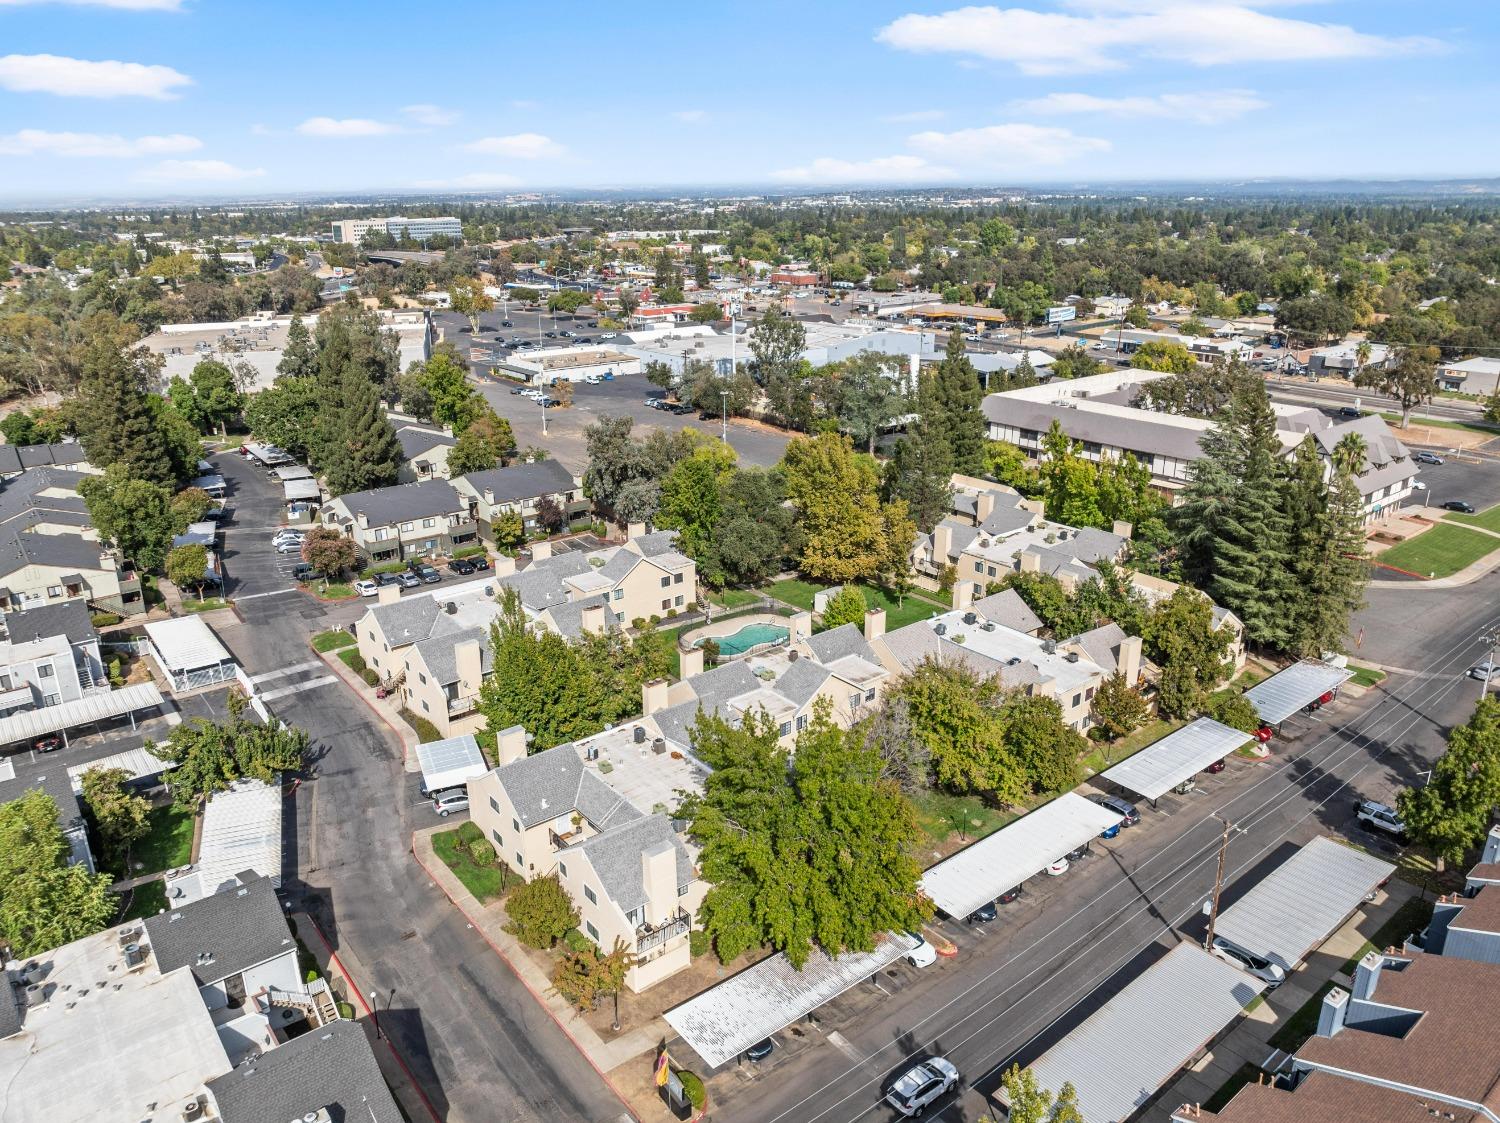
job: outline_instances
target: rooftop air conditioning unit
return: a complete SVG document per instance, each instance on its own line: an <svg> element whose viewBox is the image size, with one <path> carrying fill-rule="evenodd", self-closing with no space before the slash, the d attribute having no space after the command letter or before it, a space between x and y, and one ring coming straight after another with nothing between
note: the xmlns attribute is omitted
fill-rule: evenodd
<svg viewBox="0 0 1500 1123"><path fill-rule="evenodd" d="M201 1101L196 1098L184 1104L181 1115L182 1120L186 1123L192 1123L203 1118L204 1107Z"/></svg>
<svg viewBox="0 0 1500 1123"><path fill-rule="evenodd" d="M149 950L149 946L137 943L129 943L123 949L127 971L133 971L145 966Z"/></svg>
<svg viewBox="0 0 1500 1123"><path fill-rule="evenodd" d="M1077 652L1070 651L1066 653L1066 660L1071 663L1078 663L1080 658Z"/></svg>
<svg viewBox="0 0 1500 1123"><path fill-rule="evenodd" d="M664 754L667 748L665 739L662 737L653 738L652 745L652 753L659 755Z"/></svg>
<svg viewBox="0 0 1500 1123"><path fill-rule="evenodd" d="M1055 654L1057 646L1054 640L1044 640L1042 646L1044 653L1049 654Z"/></svg>
<svg viewBox="0 0 1500 1123"><path fill-rule="evenodd" d="M646 730L643 726L637 725L633 731L633 737L634 743L639 744L643 743L646 739Z"/></svg>
<svg viewBox="0 0 1500 1123"><path fill-rule="evenodd" d="M968 625L972 625L976 623L978 618L976 613L971 611L964 613L962 619L964 624Z"/></svg>
<svg viewBox="0 0 1500 1123"><path fill-rule="evenodd" d="M795 649L788 650L788 663L796 662L800 657L800 653Z"/></svg>
<svg viewBox="0 0 1500 1123"><path fill-rule="evenodd" d="M940 622L935 625L934 631L939 636L946 634L947 628L945 623Z"/></svg>
<svg viewBox="0 0 1500 1123"><path fill-rule="evenodd" d="M994 621L985 621L981 629L987 632L992 632L996 631L997 626Z"/></svg>

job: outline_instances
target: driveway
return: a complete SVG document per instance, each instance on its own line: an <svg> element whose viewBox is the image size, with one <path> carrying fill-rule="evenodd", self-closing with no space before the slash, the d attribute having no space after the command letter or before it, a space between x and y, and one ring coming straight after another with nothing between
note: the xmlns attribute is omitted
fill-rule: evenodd
<svg viewBox="0 0 1500 1123"><path fill-rule="evenodd" d="M229 486L228 505L232 516L223 525L222 551L228 596L235 601L287 593L298 588L291 577L292 569L301 559L297 552L278 554L270 542L276 529L285 524L284 494L281 485L268 479L264 468L245 460L233 450L213 455L210 461Z"/></svg>

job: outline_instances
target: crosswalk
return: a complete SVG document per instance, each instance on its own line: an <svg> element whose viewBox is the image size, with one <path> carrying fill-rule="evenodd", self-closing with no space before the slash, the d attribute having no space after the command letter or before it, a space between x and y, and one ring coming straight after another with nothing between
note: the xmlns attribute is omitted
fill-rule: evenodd
<svg viewBox="0 0 1500 1123"><path fill-rule="evenodd" d="M338 676L330 673L325 673L312 677L307 677L311 672L326 671L326 665L318 660L310 660L305 662L252 677L250 681L257 689L257 694L262 702L267 703L295 694L325 686L339 681ZM278 683L291 679L297 679L264 691L259 689L263 684Z"/></svg>

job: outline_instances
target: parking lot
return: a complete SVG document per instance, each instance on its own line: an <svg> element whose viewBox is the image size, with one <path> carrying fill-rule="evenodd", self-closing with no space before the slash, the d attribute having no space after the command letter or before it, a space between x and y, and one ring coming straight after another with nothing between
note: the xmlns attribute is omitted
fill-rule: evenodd
<svg viewBox="0 0 1500 1123"><path fill-rule="evenodd" d="M220 522L223 532L222 551L227 596L236 601L285 593L298 588L291 573L301 559L297 553L277 553L271 541L272 534L285 523L284 495L281 484L267 478L266 471L258 462L244 460L237 452L229 451L212 456L211 462L229 486L227 501L231 517Z"/></svg>

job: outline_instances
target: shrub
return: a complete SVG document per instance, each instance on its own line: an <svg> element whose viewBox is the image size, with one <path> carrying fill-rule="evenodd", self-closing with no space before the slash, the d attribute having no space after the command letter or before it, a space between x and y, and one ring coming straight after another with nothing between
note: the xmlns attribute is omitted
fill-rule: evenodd
<svg viewBox="0 0 1500 1123"><path fill-rule="evenodd" d="M579 924L579 916L555 874L529 881L511 892L505 901L505 909L511 921L506 930L528 945L543 950L549 949Z"/></svg>
<svg viewBox="0 0 1500 1123"><path fill-rule="evenodd" d="M821 617L821 622L824 629L830 630L851 623L862 627L868 605L863 592L853 585L845 585L827 601Z"/></svg>
<svg viewBox="0 0 1500 1123"><path fill-rule="evenodd" d="M691 957L696 958L708 953L711 949L711 939L705 931L698 929L691 929L689 933L689 945Z"/></svg>
<svg viewBox="0 0 1500 1123"><path fill-rule="evenodd" d="M582 953L593 949L594 943L576 927L569 930L563 938L566 945L573 952Z"/></svg>
<svg viewBox="0 0 1500 1123"><path fill-rule="evenodd" d="M647 622L646 618L638 616L632 620L632 629L639 632L645 629Z"/></svg>
<svg viewBox="0 0 1500 1123"><path fill-rule="evenodd" d="M666 615L668 619L674 619L678 614L676 608L667 608Z"/></svg>
<svg viewBox="0 0 1500 1123"><path fill-rule="evenodd" d="M96 628L108 626L120 623L122 619L121 615L111 612L100 612L92 615L91 620L92 625Z"/></svg>
<svg viewBox="0 0 1500 1123"><path fill-rule="evenodd" d="M451 556L455 559L462 559L482 555L487 551L483 545L477 544L470 546L466 546L453 551Z"/></svg>
<svg viewBox="0 0 1500 1123"><path fill-rule="evenodd" d="M493 865L496 860L496 852L492 843L482 837L473 840L467 844L467 851L471 858L476 864L485 865Z"/></svg>
<svg viewBox="0 0 1500 1123"><path fill-rule="evenodd" d="M1261 723L1259 715L1252 703L1243 694L1228 694L1212 699L1206 708L1207 715L1223 724L1247 733L1254 732Z"/></svg>
<svg viewBox="0 0 1500 1123"><path fill-rule="evenodd" d="M320 977L320 974L318 970L314 968L310 968L305 971L304 980L307 983L312 983Z"/></svg>
<svg viewBox="0 0 1500 1123"><path fill-rule="evenodd" d="M366 666L360 673L366 684L370 686L376 686L380 683L381 679L380 675L374 670Z"/></svg>
<svg viewBox="0 0 1500 1123"><path fill-rule="evenodd" d="M442 739L440 732L429 720L405 708L399 711L402 718L413 730L417 735L420 742L425 743Z"/></svg>
<svg viewBox="0 0 1500 1123"><path fill-rule="evenodd" d="M340 1017L345 1020L355 1020L355 1011L353 1005L345 1001L341 1001L337 1003L337 1007Z"/></svg>
<svg viewBox="0 0 1500 1123"><path fill-rule="evenodd" d="M693 1073L685 1070L681 1070L676 1073L682 1085L684 1093L695 1110L701 1110L706 1103L706 1091L700 1078Z"/></svg>
<svg viewBox="0 0 1500 1123"><path fill-rule="evenodd" d="M339 658L352 670L357 674L363 675L367 669L367 664L358 650L351 648L339 652Z"/></svg>

